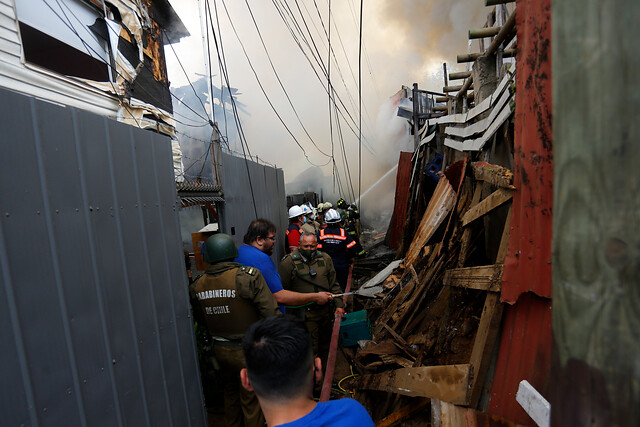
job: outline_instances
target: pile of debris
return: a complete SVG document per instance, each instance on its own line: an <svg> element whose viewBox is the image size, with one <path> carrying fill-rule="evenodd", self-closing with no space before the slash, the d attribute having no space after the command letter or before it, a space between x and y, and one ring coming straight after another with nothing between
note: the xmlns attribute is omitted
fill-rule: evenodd
<svg viewBox="0 0 640 427"><path fill-rule="evenodd" d="M415 230L406 227L404 239L410 242L404 260L385 280L379 298L367 300L365 304L372 328L372 339L361 344L354 357L354 364L359 374L356 398L364 403L376 421L388 416L391 408L393 417L408 416L412 412L428 410L425 399L409 399L400 396L431 398L433 403L440 401L477 408L481 398L487 372L498 331L501 315L499 296L502 273L502 263L506 254L514 174L503 167L482 162L471 163L464 159L451 165L439 178L432 194L416 194L429 201ZM501 229L500 239L490 239L490 230Z"/></svg>

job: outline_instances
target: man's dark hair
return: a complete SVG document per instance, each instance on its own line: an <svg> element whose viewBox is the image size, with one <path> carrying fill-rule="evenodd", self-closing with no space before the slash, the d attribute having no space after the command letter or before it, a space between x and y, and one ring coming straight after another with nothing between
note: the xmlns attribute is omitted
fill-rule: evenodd
<svg viewBox="0 0 640 427"><path fill-rule="evenodd" d="M261 218L255 220L251 222L248 228L246 233L243 238L243 242L246 244L250 244L255 241L256 241L258 237L266 239L269 233L276 233L276 226L270 221L266 219Z"/></svg>
<svg viewBox="0 0 640 427"><path fill-rule="evenodd" d="M268 400L287 400L311 390L313 360L311 338L303 322L289 315L270 316L254 324L250 327L244 338L242 343L249 380L257 395Z"/></svg>

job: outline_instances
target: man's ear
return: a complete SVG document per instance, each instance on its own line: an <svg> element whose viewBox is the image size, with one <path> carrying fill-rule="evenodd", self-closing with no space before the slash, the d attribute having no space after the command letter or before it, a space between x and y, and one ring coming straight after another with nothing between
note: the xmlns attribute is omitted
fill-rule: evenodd
<svg viewBox="0 0 640 427"><path fill-rule="evenodd" d="M254 391L253 387L251 385L247 372L246 368L242 368L240 372L240 376L242 385L246 390L250 391Z"/></svg>
<svg viewBox="0 0 640 427"><path fill-rule="evenodd" d="M314 377L316 382L320 382L322 379L322 363L320 358L316 357L314 361Z"/></svg>

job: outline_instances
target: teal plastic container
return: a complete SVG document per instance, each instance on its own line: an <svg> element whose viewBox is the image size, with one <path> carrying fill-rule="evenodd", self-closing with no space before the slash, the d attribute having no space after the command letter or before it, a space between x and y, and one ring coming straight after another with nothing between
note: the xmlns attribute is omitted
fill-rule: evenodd
<svg viewBox="0 0 640 427"><path fill-rule="evenodd" d="M351 313L347 313L342 320L340 328L340 332L344 346L346 347L355 346L359 340L371 340L371 328L369 319L368 319L366 310L361 310Z"/></svg>

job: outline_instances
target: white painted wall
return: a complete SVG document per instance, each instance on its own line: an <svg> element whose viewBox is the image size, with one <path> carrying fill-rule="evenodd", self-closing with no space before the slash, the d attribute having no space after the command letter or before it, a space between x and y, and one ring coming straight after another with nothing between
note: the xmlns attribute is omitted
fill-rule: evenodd
<svg viewBox="0 0 640 427"><path fill-rule="evenodd" d="M110 95L71 79L32 65L25 65L22 56L22 50L14 0L4 0L0 0L0 86L11 90L59 104L71 106L115 119L119 108L118 98Z"/></svg>

